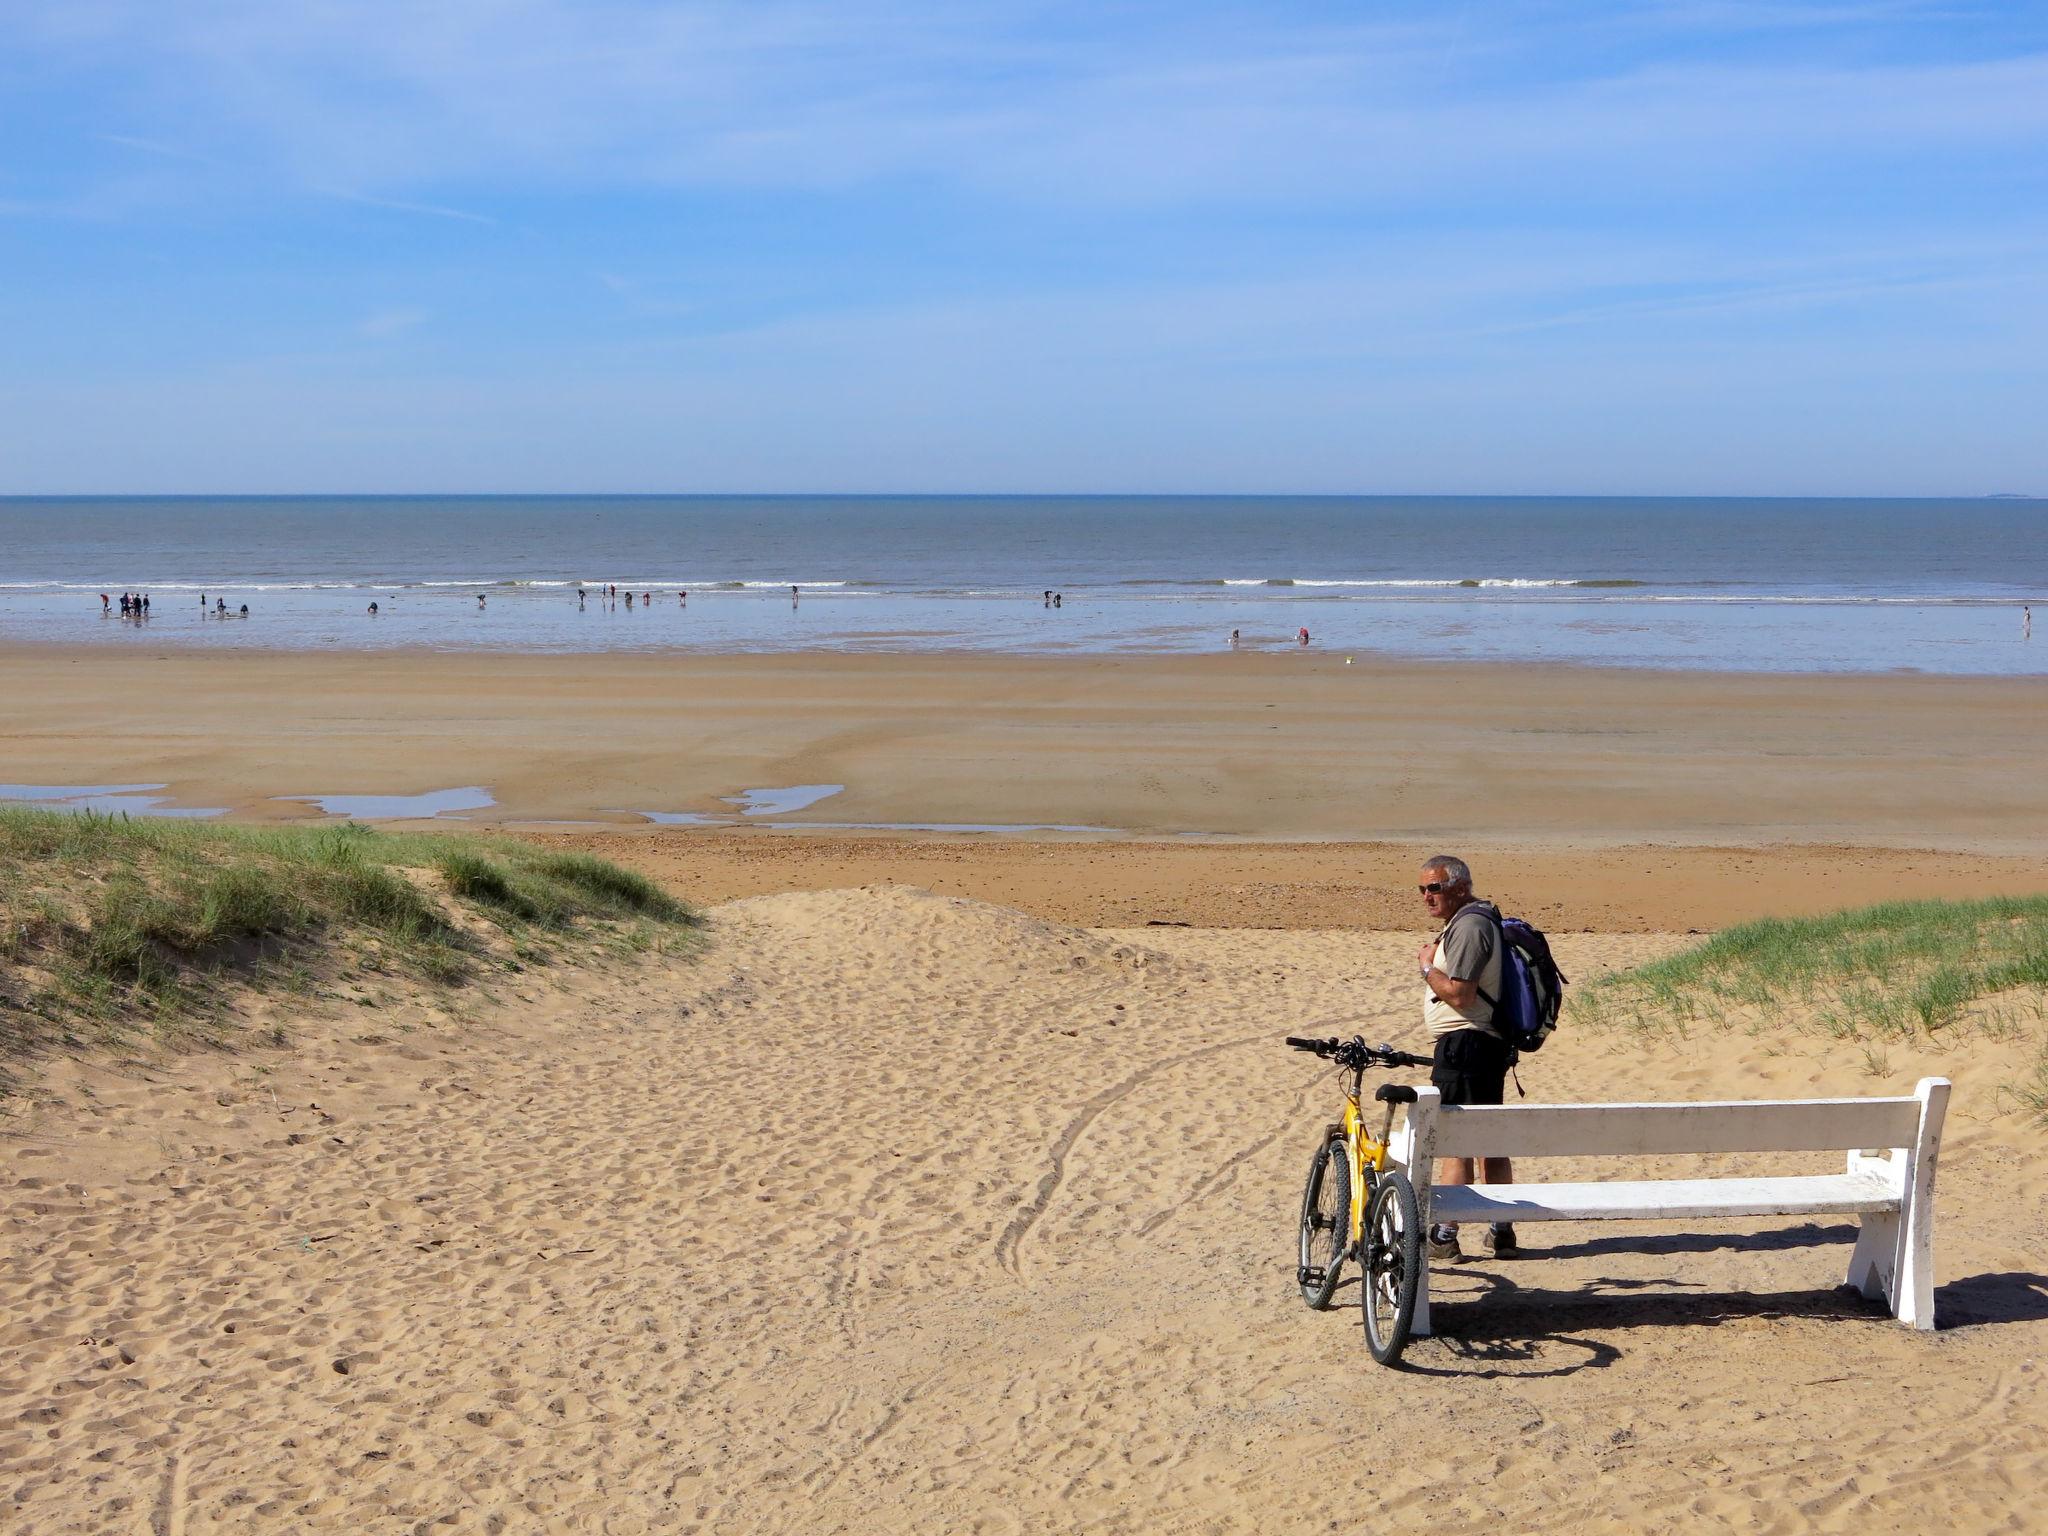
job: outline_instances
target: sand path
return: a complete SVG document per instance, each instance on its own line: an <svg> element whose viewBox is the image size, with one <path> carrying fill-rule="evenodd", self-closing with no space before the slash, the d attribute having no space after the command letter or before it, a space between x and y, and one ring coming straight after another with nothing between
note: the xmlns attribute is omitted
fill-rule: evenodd
<svg viewBox="0 0 2048 1536"><path fill-rule="evenodd" d="M1277 1036L1357 1013L1368 1035L1413 1039L1412 935L1076 929L914 889L777 894L719 908L707 958L622 979L541 984L478 1027L309 1047L266 1088L200 1093L228 1069L209 1059L76 1092L6 1144L7 1220L0 1264L0 1487L9 1531L1038 1531L1220 1532L1348 1528L1366 1515L1440 1529L2030 1530L2048 1519L2044 1171L2037 1131L1996 1096L2022 1048L1977 1037L1940 1052L1891 1051L1887 1084L1945 1069L1959 1085L1942 1178L1940 1334L1917 1336L1837 1291L1847 1228L1726 1222L1709 1231L1561 1226L1525 1234L1539 1258L1465 1264L1440 1280L1440 1329L1397 1375L1370 1364L1351 1308L1314 1316L1292 1296L1289 1244L1302 1167L1336 1088ZM1566 1034L1524 1075L1535 1097L1867 1092L1864 1064L1809 1037L1654 1041ZM1639 959L1677 940L1564 935L1567 971Z"/></svg>

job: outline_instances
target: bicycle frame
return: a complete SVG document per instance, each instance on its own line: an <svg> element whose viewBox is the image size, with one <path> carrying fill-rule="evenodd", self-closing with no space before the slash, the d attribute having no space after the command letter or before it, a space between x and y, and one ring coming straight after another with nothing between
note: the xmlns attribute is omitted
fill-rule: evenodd
<svg viewBox="0 0 2048 1536"><path fill-rule="evenodd" d="M1390 1102L1385 1105L1385 1114L1376 1135L1367 1128L1361 1099L1364 1071L1363 1067L1351 1070L1343 1116L1343 1137L1350 1163L1350 1203L1348 1243L1356 1245L1362 1237L1365 1213L1377 1178L1388 1166L1394 1105Z"/></svg>

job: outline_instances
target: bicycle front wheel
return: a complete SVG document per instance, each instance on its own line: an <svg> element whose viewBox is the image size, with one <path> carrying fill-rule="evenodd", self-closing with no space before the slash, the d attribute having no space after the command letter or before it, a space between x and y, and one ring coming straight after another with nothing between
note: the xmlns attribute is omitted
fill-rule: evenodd
<svg viewBox="0 0 2048 1536"><path fill-rule="evenodd" d="M1379 1176L1367 1212L1362 1247L1364 1324L1369 1348L1375 1361L1388 1366L1398 1359L1410 1336L1422 1272L1422 1240L1418 1201L1407 1175L1394 1169Z"/></svg>
<svg viewBox="0 0 2048 1536"><path fill-rule="evenodd" d="M1303 1301L1314 1310L1326 1310L1339 1282L1342 1262L1350 1243L1351 1192L1347 1150L1341 1137L1330 1137L1316 1151L1308 1173L1301 1210L1298 1252L1297 1279Z"/></svg>

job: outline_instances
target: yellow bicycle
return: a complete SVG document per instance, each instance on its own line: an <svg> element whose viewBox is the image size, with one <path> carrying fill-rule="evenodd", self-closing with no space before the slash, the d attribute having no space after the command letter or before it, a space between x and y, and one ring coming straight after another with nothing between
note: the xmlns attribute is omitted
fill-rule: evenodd
<svg viewBox="0 0 2048 1536"><path fill-rule="evenodd" d="M1349 1075L1342 1122L1327 1126L1310 1164L1301 1210L1296 1278L1302 1298L1313 1309L1326 1311L1337 1288L1344 1261L1355 1257L1361 1265L1361 1301L1368 1346L1378 1364L1394 1364L1409 1338L1422 1270L1422 1234L1417 1197L1406 1173L1388 1166L1388 1148L1395 1105L1415 1102L1414 1088L1381 1083L1373 1097L1386 1108L1376 1135L1367 1129L1361 1102L1363 1075L1369 1067L1430 1066L1433 1059L1369 1044L1356 1035L1351 1040L1287 1038L1288 1046L1332 1061Z"/></svg>

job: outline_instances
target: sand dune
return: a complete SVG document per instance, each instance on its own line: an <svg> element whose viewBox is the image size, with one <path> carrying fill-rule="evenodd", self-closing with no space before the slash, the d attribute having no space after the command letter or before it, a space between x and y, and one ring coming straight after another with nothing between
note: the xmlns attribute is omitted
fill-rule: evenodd
<svg viewBox="0 0 2048 1536"><path fill-rule="evenodd" d="M695 964L520 979L524 993L423 1029L406 1009L299 1022L300 1049L268 1058L190 1057L140 1070L61 1064L6 1143L7 1224L0 1271L0 1492L13 1533L275 1530L1210 1532L1345 1529L1367 1520L1457 1530L2030 1530L2048 1518L2047 1286L2040 1131L1998 1096L2024 1048L1979 1037L1889 1056L1885 1085L1945 1070L1959 1085L1941 1186L1939 1334L1914 1334L1835 1290L1848 1248L1833 1225L1531 1229L1529 1259L1466 1263L1439 1279L1439 1328L1397 1375L1370 1364L1351 1308L1314 1316L1293 1296L1289 1247L1301 1172L1336 1088L1278 1038L1301 1028L1416 1039L1412 933L1087 930L912 888L763 895L717 909L712 950ZM1656 1039L1567 1031L1523 1075L1536 1099L1868 1091L1863 1058L1807 1034ZM1574 975L1659 954L1682 938L1562 934L1561 959Z"/></svg>

